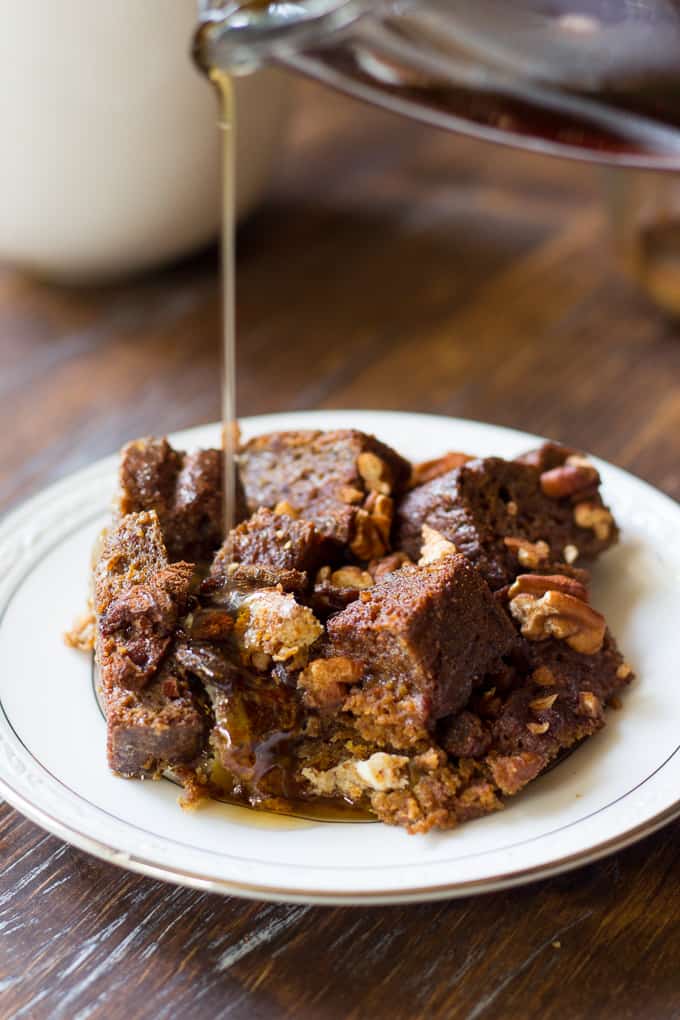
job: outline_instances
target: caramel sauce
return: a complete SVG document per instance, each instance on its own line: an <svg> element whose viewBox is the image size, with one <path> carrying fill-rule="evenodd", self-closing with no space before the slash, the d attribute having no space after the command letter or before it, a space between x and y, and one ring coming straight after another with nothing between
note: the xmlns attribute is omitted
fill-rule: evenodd
<svg viewBox="0 0 680 1020"><path fill-rule="evenodd" d="M297 819L309 822L364 822L376 822L373 815L341 799L318 801L277 798L275 803L267 802L257 806L247 804L233 793L233 778L216 761L211 766L210 779L214 788L211 792L212 798L220 803L240 808L250 813L266 816L268 820L266 827L277 828L277 820L281 820L281 827L286 827L284 820Z"/></svg>
<svg viewBox="0 0 680 1020"><path fill-rule="evenodd" d="M291 798L279 798L253 806L235 791L236 778L213 759L206 765L209 775L208 782L205 787L208 795L197 798L190 797L183 801L183 806L193 810L216 810L227 813L227 817L238 823L264 829L297 829L317 823L375 823L376 817L340 798L314 801ZM99 682L98 668L93 657L92 682L93 692L102 717L106 718L104 702ZM186 788L186 782L180 770L166 769L163 773L164 778L181 788Z"/></svg>

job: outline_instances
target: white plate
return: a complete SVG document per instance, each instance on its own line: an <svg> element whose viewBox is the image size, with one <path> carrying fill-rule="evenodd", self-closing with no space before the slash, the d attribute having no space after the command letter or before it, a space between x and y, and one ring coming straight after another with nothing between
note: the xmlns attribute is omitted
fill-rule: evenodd
<svg viewBox="0 0 680 1020"><path fill-rule="evenodd" d="M61 635L84 603L91 546L107 517L115 482L116 458L106 459L54 486L7 517L0 529L0 790L12 805L49 831L102 858L143 873L190 886L259 899L325 903L360 903L428 900L505 887L569 869L627 845L680 814L678 635L680 596L680 506L641 481L601 462L605 494L622 526L622 543L597 566L593 603L605 613L639 679L624 697L624 711L610 712L606 729L508 804L505 811L447 833L416 836L379 824L343 824L282 819L215 803L188 814L177 806L178 789L169 782L124 781L109 774L105 761L105 726L93 695L89 659L63 645ZM259 417L242 422L245 436L278 428L354 426L374 433L409 456L425 460L449 449L512 456L538 443L536 437L483 424L431 416L372 412L318 412ZM219 431L216 425L177 435L182 447L215 444Z"/></svg>

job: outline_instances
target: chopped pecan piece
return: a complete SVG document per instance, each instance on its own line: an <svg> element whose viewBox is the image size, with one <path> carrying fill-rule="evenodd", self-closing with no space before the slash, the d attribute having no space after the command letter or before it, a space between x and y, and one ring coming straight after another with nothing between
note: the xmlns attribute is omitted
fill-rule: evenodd
<svg viewBox="0 0 680 1020"><path fill-rule="evenodd" d="M563 550L563 557L566 564L569 565L573 564L578 558L580 554L578 547L571 543L568 543Z"/></svg>
<svg viewBox="0 0 680 1020"><path fill-rule="evenodd" d="M357 509L354 521L354 532L350 545L351 552L360 560L370 560L379 558L387 552L390 542L390 535L393 513L393 502L389 496L371 492L367 498L363 508Z"/></svg>
<svg viewBox="0 0 680 1020"><path fill-rule="evenodd" d="M612 515L606 508L592 502L579 502L574 507L574 520L577 526L592 530L598 540L605 541L610 537L614 523Z"/></svg>
<svg viewBox="0 0 680 1020"><path fill-rule="evenodd" d="M536 698L529 702L529 706L533 712L537 712L546 711L550 709L558 698L560 694L556 693L554 694L548 695Z"/></svg>
<svg viewBox="0 0 680 1020"><path fill-rule="evenodd" d="M585 715L591 718L596 719L601 718L603 711L602 702L595 694L589 691L581 691L579 694L579 710L580 714Z"/></svg>
<svg viewBox="0 0 680 1020"><path fill-rule="evenodd" d="M370 573L357 566L350 565L342 567L332 572L329 579L332 585L341 588L350 588L358 590L363 590L372 587L374 580Z"/></svg>
<svg viewBox="0 0 680 1020"><path fill-rule="evenodd" d="M544 541L540 540L534 543L524 539L512 537L505 537L503 540L506 547L514 551L521 566L532 568L536 568L548 559L550 552L550 546Z"/></svg>
<svg viewBox="0 0 680 1020"><path fill-rule="evenodd" d="M421 549L421 554L418 565L423 566L457 552L455 544L447 540L441 533L425 524L422 526L422 535L423 543Z"/></svg>
<svg viewBox="0 0 680 1020"><path fill-rule="evenodd" d="M369 491L389 496L392 492L394 480L393 472L389 464L375 453L371 451L364 451L358 455L356 464L358 473L364 481Z"/></svg>

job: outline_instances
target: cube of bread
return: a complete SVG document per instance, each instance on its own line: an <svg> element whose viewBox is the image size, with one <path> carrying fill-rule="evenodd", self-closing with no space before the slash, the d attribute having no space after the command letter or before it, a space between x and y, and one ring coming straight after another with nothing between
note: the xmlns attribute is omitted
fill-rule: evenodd
<svg viewBox="0 0 680 1020"><path fill-rule="evenodd" d="M182 559L194 562L208 562L223 540L223 455L219 449L205 449L187 453L174 449L165 438L159 439L151 437L137 440L123 447L119 471L119 511L123 515L152 509L157 513L170 560ZM237 521L245 515L241 488L237 483Z"/></svg>
<svg viewBox="0 0 680 1020"><path fill-rule="evenodd" d="M389 549L392 518L392 499L399 496L407 484L410 473L410 464L393 450L373 437L356 430L321 431L308 430L274 433L256 437L243 446L239 455L240 473L249 510L253 512L260 507L274 508L280 503L314 524L319 534L331 540L336 550L336 559L349 552L358 559L369 560L381 556Z"/></svg>
<svg viewBox="0 0 680 1020"><path fill-rule="evenodd" d="M94 570L94 600L97 626L96 655L107 722L107 742L109 765L115 771L128 776L151 774L169 765L190 761L198 755L205 737L205 715L198 700L173 657L172 648L179 620L187 606L194 570L193 565L184 563L169 564L157 515L154 511L125 515L104 539Z"/></svg>
<svg viewBox="0 0 680 1020"><path fill-rule="evenodd" d="M556 564L591 561L617 540L618 530L610 512L603 504L598 491L599 477L595 469L581 464L565 464L543 471L533 464L493 457L471 461L410 491L396 508L396 545L415 559L419 556L423 541L423 526L433 529L471 560L494 591L511 582L517 574L528 570L552 570Z"/></svg>
<svg viewBox="0 0 680 1020"><path fill-rule="evenodd" d="M364 732L378 736L382 711L377 706L389 692L398 715L405 705L411 720L409 732L426 731L436 719L463 708L474 686L484 674L493 670L518 642L511 622L495 600L484 581L463 556L453 554L422 567L407 566L387 576L339 614L328 620L327 633L335 654L363 663L367 678L362 692L349 707L355 712L367 716Z"/></svg>
<svg viewBox="0 0 680 1020"><path fill-rule="evenodd" d="M312 522L295 518L285 513L277 513L262 507L230 532L216 556L212 566L212 574L222 571L227 563L236 563L261 566L282 571L295 570L313 580L314 576L330 555L328 540L320 534Z"/></svg>

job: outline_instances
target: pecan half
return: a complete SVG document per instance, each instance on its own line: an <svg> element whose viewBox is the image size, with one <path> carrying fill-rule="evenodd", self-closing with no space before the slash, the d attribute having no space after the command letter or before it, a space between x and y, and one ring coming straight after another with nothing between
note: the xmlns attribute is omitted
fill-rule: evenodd
<svg viewBox="0 0 680 1020"><path fill-rule="evenodd" d="M425 524L422 527L422 536L423 542L421 550L421 556L418 562L418 566L423 566L441 559L458 551L456 545L448 540L438 531Z"/></svg>
<svg viewBox="0 0 680 1020"><path fill-rule="evenodd" d="M596 468L581 457L569 457L564 464L542 473L540 477L540 485L542 492L550 499L562 499L572 497L578 493L593 490L599 483L599 475Z"/></svg>
<svg viewBox="0 0 680 1020"><path fill-rule="evenodd" d="M531 568L536 568L550 556L550 547L545 541L541 540L534 543L524 539L512 537L505 537L503 540L506 547L513 551L517 556L518 562L523 566Z"/></svg>
<svg viewBox="0 0 680 1020"><path fill-rule="evenodd" d="M511 600L520 594L529 594L539 597L550 591L557 591L571 596L584 602L588 602L588 592L584 585L575 579L562 575L548 575L522 574L517 577L509 589L508 596Z"/></svg>
<svg viewBox="0 0 680 1020"><path fill-rule="evenodd" d="M563 640L574 650L584 654L596 654L602 648L606 627L605 618L580 599L556 590L550 590L540 597L526 593L520 593L511 600L509 606L511 614L520 624L522 634L530 640L541 641L552 637Z"/></svg>
<svg viewBox="0 0 680 1020"><path fill-rule="evenodd" d="M612 515L605 507L589 502L580 502L575 505L573 513L575 522L578 527L590 529L594 532L596 538L601 541L606 541L611 535L614 523Z"/></svg>

